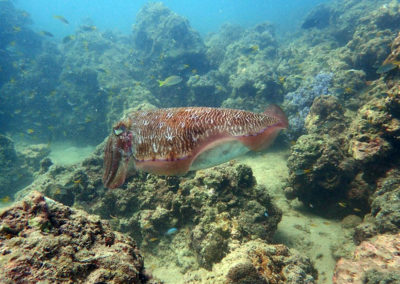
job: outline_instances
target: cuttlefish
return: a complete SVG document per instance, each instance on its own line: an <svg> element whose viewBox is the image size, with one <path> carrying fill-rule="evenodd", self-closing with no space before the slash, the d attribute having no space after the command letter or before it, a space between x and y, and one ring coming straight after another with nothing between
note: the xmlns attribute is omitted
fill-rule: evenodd
<svg viewBox="0 0 400 284"><path fill-rule="evenodd" d="M283 111L277 105L271 105L262 113L256 113L233 109L198 107L169 108L146 111L134 111L127 114L122 120L115 124L106 144L104 156L104 168L103 183L108 188L117 188L125 182L126 177L135 171L139 170L160 175L181 175L193 170L208 168L225 162L244 154L250 150L257 151L265 149L274 141L280 130L288 127L288 121Z"/></svg>

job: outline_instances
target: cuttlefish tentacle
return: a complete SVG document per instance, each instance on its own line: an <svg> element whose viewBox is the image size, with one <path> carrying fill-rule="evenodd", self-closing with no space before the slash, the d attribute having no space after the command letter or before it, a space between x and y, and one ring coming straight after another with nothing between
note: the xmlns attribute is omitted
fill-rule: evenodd
<svg viewBox="0 0 400 284"><path fill-rule="evenodd" d="M130 113L120 122L115 125L106 145L104 159L104 170L103 181L105 186L109 188L115 188L123 184L130 170L130 163L138 170L163 175L179 175L194 170L210 167L227 161L245 153L250 150L263 150L271 144L281 130L288 127L288 121L284 113L278 106L272 105L263 113L255 113L238 110L200 107L186 108L173 108L148 111L138 111Z"/></svg>
<svg viewBox="0 0 400 284"><path fill-rule="evenodd" d="M119 185L123 184L128 173L128 166L130 158L132 155L132 133L126 129L126 126L120 121L113 129L113 134L109 136L106 144L104 156L104 166L103 183L109 187L112 188L118 187Z"/></svg>

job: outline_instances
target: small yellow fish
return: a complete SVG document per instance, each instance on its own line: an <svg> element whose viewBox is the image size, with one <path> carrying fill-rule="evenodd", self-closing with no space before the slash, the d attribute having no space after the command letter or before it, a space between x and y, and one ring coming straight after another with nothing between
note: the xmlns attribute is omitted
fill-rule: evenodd
<svg viewBox="0 0 400 284"><path fill-rule="evenodd" d="M21 113L21 109L16 109L14 112L14 114L18 114Z"/></svg>
<svg viewBox="0 0 400 284"><path fill-rule="evenodd" d="M296 176L297 175L298 176L311 173L312 171L312 169L299 169L294 172Z"/></svg>
<svg viewBox="0 0 400 284"><path fill-rule="evenodd" d="M143 229L148 229L152 227L152 224L150 223L146 223L143 227Z"/></svg>
<svg viewBox="0 0 400 284"><path fill-rule="evenodd" d="M81 27L83 31L93 31L97 30L97 27L94 25L85 25Z"/></svg>
<svg viewBox="0 0 400 284"><path fill-rule="evenodd" d="M342 208L346 208L347 204L344 202L338 202L338 205L342 207Z"/></svg>
<svg viewBox="0 0 400 284"><path fill-rule="evenodd" d="M63 16L59 15L53 15L53 18L58 20L66 24L69 24L68 20L66 20Z"/></svg>
<svg viewBox="0 0 400 284"><path fill-rule="evenodd" d="M330 225L330 222L326 221L324 221L323 224L328 225Z"/></svg>
<svg viewBox="0 0 400 284"><path fill-rule="evenodd" d="M253 53L254 52L258 52L259 50L259 46L258 45L254 45L250 47Z"/></svg>
<svg viewBox="0 0 400 284"><path fill-rule="evenodd" d="M69 36L65 36L62 41L64 44L65 44L73 40L75 40L75 36L73 35L67 35Z"/></svg>
<svg viewBox="0 0 400 284"><path fill-rule="evenodd" d="M34 129L27 129L27 133L30 134L34 133L35 132Z"/></svg>
<svg viewBox="0 0 400 284"><path fill-rule="evenodd" d="M350 87L347 87L344 89L344 93L347 94L352 94L356 92Z"/></svg>
<svg viewBox="0 0 400 284"><path fill-rule="evenodd" d="M286 77L284 76L279 76L279 78L278 79L280 84L284 84L284 83L286 79Z"/></svg>
<svg viewBox="0 0 400 284"><path fill-rule="evenodd" d="M13 31L18 32L22 31L21 30L21 27L17 26L13 26Z"/></svg>
<svg viewBox="0 0 400 284"><path fill-rule="evenodd" d="M159 80L159 87L166 86L170 86L178 84L182 81L182 77L175 75L167 77L164 81Z"/></svg>
<svg viewBox="0 0 400 284"><path fill-rule="evenodd" d="M41 34L43 36L53 37L55 36L51 33L47 31L42 30L42 31L39 32L39 34Z"/></svg>
<svg viewBox="0 0 400 284"><path fill-rule="evenodd" d="M356 212L361 212L361 209L357 208L352 209Z"/></svg>
<svg viewBox="0 0 400 284"><path fill-rule="evenodd" d="M0 199L1 204L2 203L7 203L11 201L11 200L10 196L6 196Z"/></svg>
<svg viewBox="0 0 400 284"><path fill-rule="evenodd" d="M57 188L54 193L56 195L62 194L61 193L61 189L59 188Z"/></svg>
<svg viewBox="0 0 400 284"><path fill-rule="evenodd" d="M192 69L191 72L192 74L196 74L197 73L197 69Z"/></svg>
<svg viewBox="0 0 400 284"><path fill-rule="evenodd" d="M158 238L156 237L151 238L149 240L150 242L154 242L158 240Z"/></svg>
<svg viewBox="0 0 400 284"><path fill-rule="evenodd" d="M81 183L81 179L77 179L79 180L74 180L75 185L76 184L80 184Z"/></svg>

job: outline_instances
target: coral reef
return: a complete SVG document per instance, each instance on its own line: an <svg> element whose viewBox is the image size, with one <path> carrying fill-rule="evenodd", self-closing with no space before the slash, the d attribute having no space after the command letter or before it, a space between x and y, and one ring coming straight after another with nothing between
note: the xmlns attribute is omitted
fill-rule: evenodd
<svg viewBox="0 0 400 284"><path fill-rule="evenodd" d="M0 134L0 165L1 163L0 172L0 197L10 196L17 192L20 189L28 184L32 181L32 176L33 172L28 170L26 164L24 165L22 158L18 156L14 146L14 142L6 136ZM34 164L37 160L33 159L32 161Z"/></svg>
<svg viewBox="0 0 400 284"><path fill-rule="evenodd" d="M371 213L368 213L364 218L364 222L356 227L354 238L358 243L377 234L388 233L395 233L400 231L400 201L398 197L400 188L400 172L397 166L387 172L385 176L381 178L377 181L377 188L370 198L372 200L371 205Z"/></svg>
<svg viewBox="0 0 400 284"><path fill-rule="evenodd" d="M284 106L289 114L289 121L290 129L287 134L290 140L294 140L304 133L304 121L310 110L310 108L313 103L314 99L322 95L329 95L329 88L331 85L333 77L333 73L324 73L320 72L322 73L317 74L310 85L303 87L298 88L296 91L287 93L285 96Z"/></svg>
<svg viewBox="0 0 400 284"><path fill-rule="evenodd" d="M97 217L78 210L72 209L45 197L38 192L32 192L28 197L9 208L3 210L0 214L0 278L6 282L31 282L48 281L60 283L81 283L85 282L92 283L106 282L111 283L144 283L147 279L144 270L143 259L133 240L119 233L112 232L108 224Z"/></svg>
<svg viewBox="0 0 400 284"><path fill-rule="evenodd" d="M340 101L323 97L319 100L315 100L306 123L308 135L301 137L291 150L291 155L288 160L288 166L290 171L289 186L286 190L288 197L292 198L296 196L306 204L322 208L321 206L331 207L333 215L338 213L333 208L339 209L344 214L349 214L353 210L367 213L372 203L374 191L379 192L382 186L379 180L387 170L395 167L398 163L398 151L400 126L399 108L398 71L394 70L385 77L386 83L382 80L376 80L361 95L365 102L361 106L351 120L345 115L344 108L340 106ZM385 224L392 223L388 214L388 222L379 221ZM397 44L392 45L395 53Z"/></svg>
<svg viewBox="0 0 400 284"><path fill-rule="evenodd" d="M273 26L268 23L262 23L246 31L239 32L239 38L226 46L222 45L217 37L211 37L207 42L210 51L208 55L214 57L216 52L221 48L225 48L223 59L218 68L218 72L222 75L229 89L231 93L229 97L221 105L225 107L242 108L253 110L263 111L266 105L272 102L277 103L281 102L283 93L282 86L274 75L272 67L276 65L277 47L277 43ZM225 25L221 31L223 37L232 34L228 30L233 28ZM238 38L238 35L233 36Z"/></svg>
<svg viewBox="0 0 400 284"><path fill-rule="evenodd" d="M336 266L333 281L334 284L355 283L400 283L400 258L399 254L400 250L400 234L393 235L385 234L363 242L356 248L352 259L340 259Z"/></svg>
<svg viewBox="0 0 400 284"><path fill-rule="evenodd" d="M234 249L219 263L215 265L210 273L206 274L199 272L189 273L185 278L185 283L257 283L305 283L316 283L317 273L308 258L304 257L282 245L269 245L259 240L254 240L245 243L241 246Z"/></svg>
<svg viewBox="0 0 400 284"><path fill-rule="evenodd" d="M159 177L136 172L123 188L108 192L101 181L103 143L83 163L72 166L54 165L48 157L49 150L44 143L68 139L80 144L99 144L109 132L109 126L130 108L141 109L172 106L199 105L218 106L263 111L268 103L282 103L292 125L283 144L292 146L288 160L289 176L285 193L289 199L297 198L314 212L334 218L343 218L342 225L359 243L378 234L399 232L399 202L400 90L399 83L400 35L396 36L400 19L399 1L373 0L335 0L317 7L303 20L302 29L289 37L275 32L275 28L267 22L246 28L226 24L217 32L202 38L190 25L189 21L173 12L161 3L148 3L139 12L130 35L97 29L89 19L59 44L31 30L29 13L15 9L13 2L0 0L0 92L2 96L0 111L0 131L18 142L31 142L37 146L19 146L15 152L13 140L0 134L0 170L1 196L9 197L34 176L36 180L16 196L20 197L36 189L57 201L97 214L109 220L113 228L133 236L146 253L155 257L163 264L175 263L189 282L217 280L230 283L261 282L312 283L316 277L307 260L300 260L296 254L279 245L268 245L283 214L272 202L264 187L257 185L249 167L233 163L180 177ZM364 278L372 283L386 272L374 269L366 272ZM182 81L170 86L163 86L158 82L177 75ZM346 255L350 248L336 244L335 257ZM77 269L88 271L94 264L80 263ZM6 233L4 241L14 241L18 237ZM291 268L297 271L292 278L287 273ZM37 260L28 264L39 269ZM387 281L398 276L387 273ZM46 225L42 234L53 228Z"/></svg>
<svg viewBox="0 0 400 284"><path fill-rule="evenodd" d="M98 214L103 218L109 219L114 228L131 235L145 250L166 255L171 253L168 249L164 251L157 249L168 245L173 252L175 247L181 247L183 243L187 252L197 263L191 264L209 269L229 252L231 244L257 238L267 241L271 240L281 218L281 211L274 206L265 188L257 185L250 168L246 166L230 164L203 171L198 171L194 177L167 177L163 178L138 172L129 180L125 188L106 191L101 183L102 161L98 153L83 162L81 166L62 167L54 165L20 193L19 197L35 189L42 190L47 196L65 203ZM173 235L165 234L171 228L179 229ZM173 260L179 262L186 262L178 257ZM183 270L189 268L183 263ZM99 145L97 153L103 149Z"/></svg>

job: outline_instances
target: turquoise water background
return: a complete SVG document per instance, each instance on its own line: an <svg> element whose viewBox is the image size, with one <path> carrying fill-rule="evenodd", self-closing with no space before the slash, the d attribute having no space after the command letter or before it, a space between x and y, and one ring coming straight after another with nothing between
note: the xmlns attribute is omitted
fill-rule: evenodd
<svg viewBox="0 0 400 284"><path fill-rule="evenodd" d="M227 22L247 27L266 21L272 22L277 26L278 36L296 28L304 18L309 10L320 3L329 2L325 0L220 0L216 1L210 0L170 0L162 2L170 9L189 20L193 28L203 34L217 31L222 24ZM132 1L120 0L113 1L107 0L59 0L55 1L45 0L25 0L16 2L16 6L27 11L31 16L34 22L34 27L38 30L47 30L60 38L75 32L76 28L86 19L90 18L93 24L102 29L118 30L124 33L130 33L137 13L142 6L149 1L139 0ZM52 17L55 15L62 15L69 21L68 25L58 22Z"/></svg>

